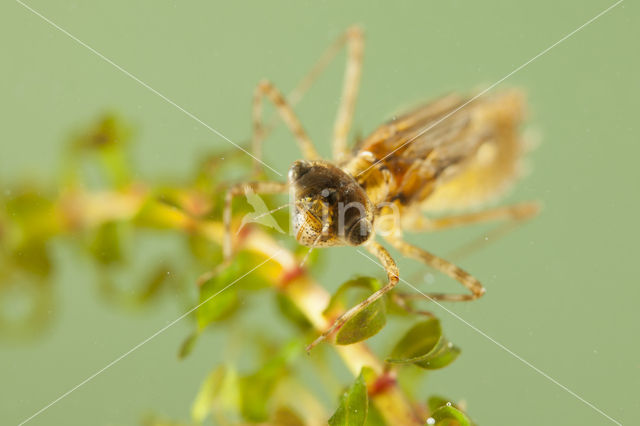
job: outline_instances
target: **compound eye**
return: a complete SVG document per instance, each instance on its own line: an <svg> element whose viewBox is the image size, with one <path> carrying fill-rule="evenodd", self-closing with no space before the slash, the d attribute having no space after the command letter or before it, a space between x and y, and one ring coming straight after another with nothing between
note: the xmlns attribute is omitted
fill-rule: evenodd
<svg viewBox="0 0 640 426"><path fill-rule="evenodd" d="M370 222L364 217L362 217L357 221L348 229L347 234L347 239L351 245L358 245L362 244L367 241L370 237L372 233L372 226Z"/></svg>

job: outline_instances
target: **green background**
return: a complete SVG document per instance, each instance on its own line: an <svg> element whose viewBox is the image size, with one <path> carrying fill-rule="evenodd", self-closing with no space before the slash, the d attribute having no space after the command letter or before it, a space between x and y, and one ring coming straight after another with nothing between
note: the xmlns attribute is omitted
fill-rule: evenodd
<svg viewBox="0 0 640 426"><path fill-rule="evenodd" d="M638 3L628 0L506 80L500 87L522 87L530 99L529 129L540 136L541 145L528 156L530 172L504 201L541 200L545 209L536 219L460 262L489 289L481 301L446 306L505 347L498 345L438 307L432 309L442 319L446 335L464 351L451 367L429 374L420 394L438 393L467 402L470 415L481 425L608 424L612 422L507 352L507 348L620 422L634 425L640 421L640 398L638 235L640 164L638 24ZM30 0L29 5L234 141L244 142L250 134L250 98L257 81L266 76L286 91L292 88L328 44L350 24L360 23L366 31L365 63L354 133L366 133L404 106L450 91L468 91L492 84L612 4L603 0L561 2L467 1L435 2L295 2L115 1L103 2ZM229 148L228 143L14 1L0 5L2 60L0 86L0 182L51 180L58 169L61 150L71 133L106 110L115 111L136 128L135 160L142 179L185 176L203 152ZM187 305L167 299L139 313L123 313L99 299L95 271L86 258L64 244L56 245L55 305L46 334L20 343L0 341L0 423L15 425L182 313ZM136 424L146 412L187 420L190 404L205 373L229 354L228 342L221 333L211 332L187 361L177 361L176 350L191 326L184 320L34 419L30 424L101 425ZM299 106L300 117L322 152L326 155L341 83L342 64L334 63ZM349 248L329 249L319 280L331 288L354 274L380 274L375 266ZM429 235L412 236L411 240L441 255L487 230L477 227ZM280 128L267 143L265 162L283 172L298 155L291 137ZM144 245L142 259L167 252L179 260L181 245L169 239ZM273 316L269 294L248 300L264 315ZM400 258L399 265L406 278L423 269L412 261ZM279 328L275 320L264 332L287 337L293 330ZM383 333L372 343L386 350L394 337ZM437 275L435 284L454 292L455 284ZM432 285L412 278L412 282L424 291ZM341 370L344 384L352 380ZM131 279L142 269L136 264Z"/></svg>

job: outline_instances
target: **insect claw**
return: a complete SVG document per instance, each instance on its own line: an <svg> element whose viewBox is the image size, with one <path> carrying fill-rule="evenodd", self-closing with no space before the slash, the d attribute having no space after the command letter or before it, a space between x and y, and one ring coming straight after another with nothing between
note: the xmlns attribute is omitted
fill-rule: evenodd
<svg viewBox="0 0 640 426"><path fill-rule="evenodd" d="M326 339L326 333L323 333L311 343L305 347L305 350L308 355L309 355L311 350L317 345Z"/></svg>
<svg viewBox="0 0 640 426"><path fill-rule="evenodd" d="M332 323L332 325L311 343L304 349L308 352L321 342L325 340L340 328L344 323L343 317L340 317Z"/></svg>

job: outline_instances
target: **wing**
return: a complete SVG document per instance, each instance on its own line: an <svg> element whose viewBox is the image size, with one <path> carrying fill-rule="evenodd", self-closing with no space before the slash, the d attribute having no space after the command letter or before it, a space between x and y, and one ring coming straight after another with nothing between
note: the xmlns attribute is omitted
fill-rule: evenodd
<svg viewBox="0 0 640 426"><path fill-rule="evenodd" d="M358 151L368 151L393 175L396 187L392 194L392 201L396 200L405 205L428 200L440 188L460 176L472 165L479 161L479 154L488 152L481 146L496 143L498 148L502 148L505 130L515 131L521 114L521 108L513 94L506 93L490 97L477 99L472 101L453 95L447 96L410 112L383 125L362 142ZM486 182L490 187L493 182Z"/></svg>

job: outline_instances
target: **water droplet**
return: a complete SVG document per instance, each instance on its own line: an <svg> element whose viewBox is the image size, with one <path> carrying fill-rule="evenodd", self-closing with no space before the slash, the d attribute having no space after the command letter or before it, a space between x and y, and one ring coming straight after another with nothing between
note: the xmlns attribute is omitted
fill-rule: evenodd
<svg viewBox="0 0 640 426"><path fill-rule="evenodd" d="M429 417L426 421L427 424L430 425L434 425L435 423L435 419L431 417Z"/></svg>
<svg viewBox="0 0 640 426"><path fill-rule="evenodd" d="M432 284L435 282L435 278L433 274L429 273L426 273L424 277L425 282L428 284Z"/></svg>
<svg viewBox="0 0 640 426"><path fill-rule="evenodd" d="M451 402L447 402L446 405L446 406L450 407L452 405Z"/></svg>

